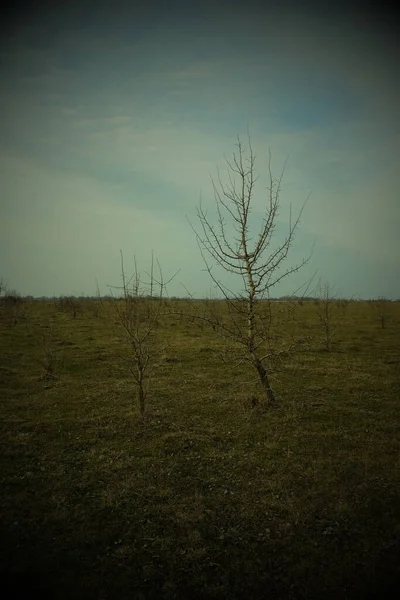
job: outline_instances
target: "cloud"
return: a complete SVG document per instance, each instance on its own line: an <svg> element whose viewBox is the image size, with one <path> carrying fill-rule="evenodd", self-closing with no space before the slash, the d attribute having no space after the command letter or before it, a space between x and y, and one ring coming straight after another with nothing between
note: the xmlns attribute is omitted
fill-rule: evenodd
<svg viewBox="0 0 400 600"><path fill-rule="evenodd" d="M287 185L286 189L290 196L297 198L297 207L308 188L312 193L303 218L302 228L309 233L314 234L319 242L334 248L351 250L371 261L384 261L395 262L400 248L396 229L400 222L400 205L397 199L400 194L400 185L396 176L397 167L395 158L399 153L392 150L399 144L396 136L379 135L372 121L363 125L363 134L360 138L359 124L338 126L334 136L324 129L300 134L273 135L268 139L272 149L276 148L279 157L283 147L290 149L289 167L283 186L283 198L285 194L285 181ZM263 148L266 141L258 143ZM386 143L389 150L383 152Z"/></svg>
<svg viewBox="0 0 400 600"><path fill-rule="evenodd" d="M127 203L115 186L105 186L92 178L67 174L53 169L47 169L34 162L1 156L0 167L7 175L4 182L8 201L2 208L1 256L8 256L8 276L13 273L20 290L36 290L27 293L52 293L55 289L68 293L68 286L74 281L75 290L88 289L88 278L98 276L103 286L107 283L114 284L119 282L119 249L124 250L129 264L134 253L138 256L139 264L148 262L149 253L152 248L169 274L170 268L179 268L184 247L188 254L195 253L195 241L188 248L189 236L184 226L184 215L157 214L153 211ZM46 291L39 291L36 279L42 280L45 273Z"/></svg>
<svg viewBox="0 0 400 600"><path fill-rule="evenodd" d="M119 31L99 28L101 14L96 26L79 29L73 21L59 24L58 30L46 37L34 32L8 49L3 58L4 83L0 96L1 124L2 221L7 241L15 250L12 264L24 265L23 253L51 268L45 248L54 248L55 279L66 265L68 256L86 256L88 273L98 264L111 264L106 256L117 255L121 243L148 251L155 246L173 262L183 258L186 265L198 265L184 216L193 211L201 193L212 209L212 190L209 175L215 176L217 165L225 178L224 156L233 154L236 134L245 135L249 124L260 177L255 199L256 220L263 210L269 147L272 153L274 175L279 172L289 154L282 190L281 226L287 221L289 202L298 210L311 190L312 194L301 223L304 235L332 253L348 252L366 263L394 264L398 254L399 192L396 161L400 148L398 125L399 88L392 37L370 27L315 17L235 9L231 13L216 13L211 21L206 14L155 17L147 15ZM193 248L182 256L181 247Z"/></svg>

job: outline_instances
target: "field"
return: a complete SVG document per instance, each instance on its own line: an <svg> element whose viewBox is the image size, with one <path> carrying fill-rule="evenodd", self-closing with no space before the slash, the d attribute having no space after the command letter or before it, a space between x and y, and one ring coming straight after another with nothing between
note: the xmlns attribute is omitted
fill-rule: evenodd
<svg viewBox="0 0 400 600"><path fill-rule="evenodd" d="M249 398L260 393L256 376L245 366L223 362L225 342L201 322L194 323L179 315L165 316L159 333L171 341L150 383L145 419L139 417L134 381L125 366L126 350L112 304L86 300L74 315L53 302L26 301L15 319L4 309L0 321L1 469L0 503L1 511L0 563L3 597L101 600L162 598L221 599L256 598L299 599L376 598L394 594L400 583L400 412L400 303L387 303L384 322L377 304L356 301L337 309L338 324L330 353L323 349L323 334L313 301L296 308L296 327L312 338L296 352L272 383L283 407L263 412ZM202 306L186 301L170 302L176 313Z"/></svg>

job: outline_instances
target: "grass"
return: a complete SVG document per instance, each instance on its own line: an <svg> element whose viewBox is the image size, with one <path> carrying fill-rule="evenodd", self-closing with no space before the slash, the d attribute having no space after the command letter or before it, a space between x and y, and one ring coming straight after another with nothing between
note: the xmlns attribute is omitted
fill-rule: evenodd
<svg viewBox="0 0 400 600"><path fill-rule="evenodd" d="M16 325L3 317L0 325L1 441L0 503L2 518L0 544L1 582L7 598L30 596L65 599L229 598L326 599L373 598L394 592L400 581L399 410L400 388L400 304L392 302L384 330L373 304L353 302L341 313L330 354L322 349L323 334L312 303L298 307L297 331L306 330L314 339L295 356L273 384L283 408L265 413L251 407L250 396L259 394L257 379L242 366L226 365L219 356L224 344L212 331L178 317L166 317L161 331L173 340L150 384L146 419L140 420L133 381L120 358L124 353L119 330L107 305L97 317L93 302L83 303L75 318L47 302L28 302ZM54 377L46 376L46 350L50 345L56 358Z"/></svg>

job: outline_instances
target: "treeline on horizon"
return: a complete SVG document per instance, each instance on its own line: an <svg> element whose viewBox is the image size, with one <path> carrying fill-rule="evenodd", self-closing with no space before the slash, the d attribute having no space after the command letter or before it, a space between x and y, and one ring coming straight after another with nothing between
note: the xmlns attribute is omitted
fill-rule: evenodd
<svg viewBox="0 0 400 600"><path fill-rule="evenodd" d="M11 299L11 298L29 301L44 301L48 302L70 298L81 301L110 301L121 300L123 296L103 295L74 295L74 294L55 296L41 296L23 295L13 290L4 295L0 300ZM285 295L276 297L266 298L258 301L265 302L269 301L274 302L321 302L323 298L316 296L298 296ZM392 299L381 296L374 298L350 298L335 296L329 297L329 301L346 302L400 302L400 298L396 299ZM186 296L176 296L165 296L164 300L177 301L205 301L222 302L227 300L223 298L211 298L206 296L202 297ZM151 300L160 300L157 296L145 295L140 298ZM239 299L236 297L232 297L232 300ZM246 302L246 297L242 299Z"/></svg>

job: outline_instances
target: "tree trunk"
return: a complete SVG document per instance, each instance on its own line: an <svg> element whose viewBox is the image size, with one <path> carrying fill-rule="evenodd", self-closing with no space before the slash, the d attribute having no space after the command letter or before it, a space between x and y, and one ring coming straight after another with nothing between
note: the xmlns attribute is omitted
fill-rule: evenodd
<svg viewBox="0 0 400 600"><path fill-rule="evenodd" d="M140 413L141 417L143 417L145 412L145 393L143 387L143 382L140 382L139 385L138 395L139 399L139 403Z"/></svg>
<svg viewBox="0 0 400 600"><path fill-rule="evenodd" d="M274 393L270 385L268 374L259 357L255 348L254 339L254 325L255 309L254 294L255 294L253 281L250 266L248 266L248 278L251 291L248 300L248 311L247 315L248 319L248 348L252 356L253 362L259 376L261 384L265 392L268 406L276 408L280 406L279 402L276 398Z"/></svg>
<svg viewBox="0 0 400 600"><path fill-rule="evenodd" d="M329 324L330 323L326 323L325 326L326 344L326 348L327 352L330 352L331 350L331 345L330 341L331 335Z"/></svg>
<svg viewBox="0 0 400 600"><path fill-rule="evenodd" d="M137 380L138 386L138 396L140 413L141 417L144 417L145 409L145 395L146 397L144 386L144 371L143 367L140 363L141 358L138 358L138 376Z"/></svg>
<svg viewBox="0 0 400 600"><path fill-rule="evenodd" d="M280 407L280 403L277 399L270 385L268 374L265 368L262 363L257 356L253 355L254 365L257 370L259 377L267 398L268 404L271 408L276 408Z"/></svg>

